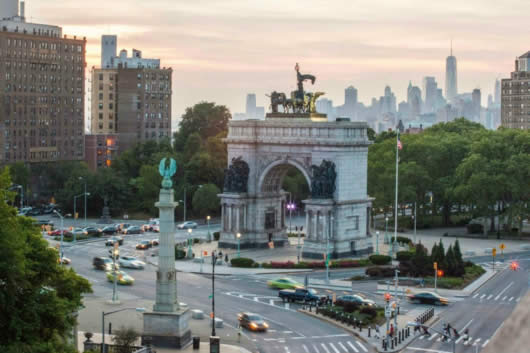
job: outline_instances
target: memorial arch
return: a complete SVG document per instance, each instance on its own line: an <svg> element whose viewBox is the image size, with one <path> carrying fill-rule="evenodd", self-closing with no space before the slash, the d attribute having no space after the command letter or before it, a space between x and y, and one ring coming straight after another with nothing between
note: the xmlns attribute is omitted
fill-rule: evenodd
<svg viewBox="0 0 530 353"><path fill-rule="evenodd" d="M240 243L241 249L267 247L271 241L275 247L288 245L286 219L287 193L281 190L282 181L290 168L296 168L302 173L310 188L310 197L304 201L306 216L304 230L306 234L302 254L304 258L322 259L329 246L330 258L339 258L356 256L373 252L369 224L372 199L367 194L367 161L369 141L367 135L368 124L345 119L329 122L324 114L312 113L269 113L265 120L250 120L230 121L228 135L226 139L228 154L228 167L225 172L225 183L223 193L219 195L222 209L222 217L219 248L237 248L237 233L241 234Z"/></svg>

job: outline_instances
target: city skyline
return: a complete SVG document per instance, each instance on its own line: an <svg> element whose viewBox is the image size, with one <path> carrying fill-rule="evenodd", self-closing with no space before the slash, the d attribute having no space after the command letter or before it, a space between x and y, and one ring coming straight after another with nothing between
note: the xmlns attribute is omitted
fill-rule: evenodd
<svg viewBox="0 0 530 353"><path fill-rule="evenodd" d="M450 39L453 38L453 52L458 60L458 92L469 92L478 87L483 91L483 106L488 94L493 93L495 79L508 76L513 64L513 58L527 51L510 34L520 32L523 11L516 11L500 5L478 6L478 0L465 5L452 1L443 5L427 5L415 0L366 5L359 9L344 1L334 1L332 6L294 2L287 5L276 2L265 4L249 4L239 1L221 3L205 0L194 3L179 3L159 0L132 6L130 1L118 0L109 4L96 0L81 11L73 4L58 0L33 2L27 12L28 20L61 25L66 33L87 37L87 67L100 65L100 38L102 34L117 34L121 40L118 49L140 47L147 57L160 57L166 66L174 69L174 118L180 117L184 109L202 100L214 101L228 106L232 113L244 111L246 93L255 91L258 105L266 105L266 94L275 89L287 92L295 88L293 64L299 61L302 69L317 76L316 88L327 92L325 97L341 104L344 98L344 88L353 85L358 91L358 101L368 105L372 97L381 97L387 84L395 92L398 102L405 100L409 80L420 86L424 76L435 76L440 88L445 87L445 59L450 53ZM495 22L495 31L490 27ZM400 18L395 18L396 10Z"/></svg>

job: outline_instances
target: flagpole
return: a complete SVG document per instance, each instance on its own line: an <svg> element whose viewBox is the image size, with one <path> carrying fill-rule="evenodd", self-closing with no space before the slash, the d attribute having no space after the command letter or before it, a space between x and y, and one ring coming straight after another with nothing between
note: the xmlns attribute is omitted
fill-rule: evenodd
<svg viewBox="0 0 530 353"><path fill-rule="evenodd" d="M394 237L394 241L392 245L392 249L393 250L396 245L397 243L397 238L398 216L398 186L399 164L399 129L397 126L396 131L396 169L395 190L395 220ZM393 255L394 252L392 250L392 254Z"/></svg>

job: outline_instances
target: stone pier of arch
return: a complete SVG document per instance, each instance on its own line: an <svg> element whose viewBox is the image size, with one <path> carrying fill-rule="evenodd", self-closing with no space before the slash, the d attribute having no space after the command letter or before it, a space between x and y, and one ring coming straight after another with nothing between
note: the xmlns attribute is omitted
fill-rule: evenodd
<svg viewBox="0 0 530 353"><path fill-rule="evenodd" d="M329 198L310 198L303 201L306 213L305 237L302 257L308 259L323 259L323 255L328 252L331 258L344 258L368 254L373 251L369 224L372 199L367 194L367 159L369 142L367 134L367 124L362 122L339 121L327 122L320 117L315 120L305 114L297 117L268 117L264 120L250 120L230 121L227 139L228 157L229 167L233 159L240 158L248 165L248 176L244 192L225 191L220 195L222 214L219 248L237 248L237 234L241 233L240 242L241 249L288 246L287 229L287 193L281 189L283 179L290 168L299 169L311 189L313 175L311 166L319 166L324 160L333 162L336 170L335 191Z"/></svg>

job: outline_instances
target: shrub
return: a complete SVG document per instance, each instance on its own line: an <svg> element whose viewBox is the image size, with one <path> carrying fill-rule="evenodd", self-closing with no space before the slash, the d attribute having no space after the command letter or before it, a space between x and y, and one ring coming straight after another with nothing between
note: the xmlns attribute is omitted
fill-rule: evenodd
<svg viewBox="0 0 530 353"><path fill-rule="evenodd" d="M375 265L385 265L391 262L391 257L386 255L371 255L369 258L371 262Z"/></svg>
<svg viewBox="0 0 530 353"><path fill-rule="evenodd" d="M247 258L234 258L230 260L232 266L235 267L241 267L248 268L253 267L254 261L253 259Z"/></svg>
<svg viewBox="0 0 530 353"><path fill-rule="evenodd" d="M376 317L377 315L377 313L376 309L370 306L363 305L360 310L360 313L368 316L372 319Z"/></svg>
<svg viewBox="0 0 530 353"><path fill-rule="evenodd" d="M406 244L408 245L412 243L411 239L410 239L406 237L401 236L397 236L396 238L397 242L402 244ZM394 238L392 236L392 242L394 242Z"/></svg>
<svg viewBox="0 0 530 353"><path fill-rule="evenodd" d="M380 277L382 276L382 272L380 267L370 267L366 269L365 273L367 276L374 277Z"/></svg>
<svg viewBox="0 0 530 353"><path fill-rule="evenodd" d="M194 244L196 244L200 243L201 239L197 238L194 238L193 241Z"/></svg>
<svg viewBox="0 0 530 353"><path fill-rule="evenodd" d="M411 260L413 256L413 252L409 251L400 251L396 253L396 259L401 262L403 262Z"/></svg>
<svg viewBox="0 0 530 353"><path fill-rule="evenodd" d="M355 302L353 302L345 301L343 304L343 311L347 313L353 313L353 312L358 310L359 308L359 304Z"/></svg>
<svg viewBox="0 0 530 353"><path fill-rule="evenodd" d="M356 275L352 277L351 280L354 281L360 281L366 279L366 277L362 275Z"/></svg>
<svg viewBox="0 0 530 353"><path fill-rule="evenodd" d="M182 259L186 257L186 251L182 248L177 245L175 245L175 257L178 261L178 259Z"/></svg>
<svg viewBox="0 0 530 353"><path fill-rule="evenodd" d="M483 233L483 226L482 224L478 224L472 223L466 225L467 231L470 234L478 234Z"/></svg>
<svg viewBox="0 0 530 353"><path fill-rule="evenodd" d="M214 232L213 235L215 241L219 241L220 237L220 232Z"/></svg>

